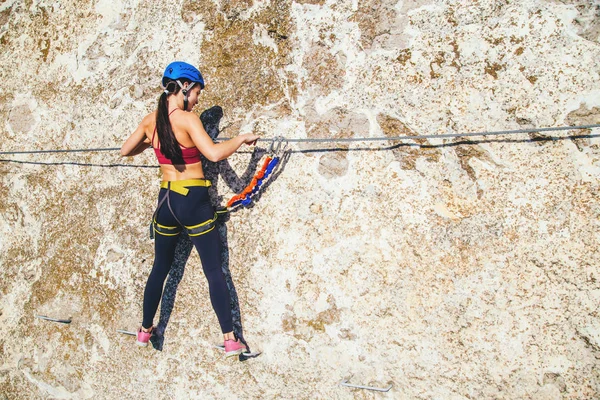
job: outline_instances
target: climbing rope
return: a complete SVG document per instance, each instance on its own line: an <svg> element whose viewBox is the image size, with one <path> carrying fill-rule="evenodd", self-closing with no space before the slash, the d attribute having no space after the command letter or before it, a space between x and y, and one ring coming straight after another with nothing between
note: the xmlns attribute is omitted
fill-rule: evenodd
<svg viewBox="0 0 600 400"><path fill-rule="evenodd" d="M283 138L284 141L290 143L332 143L355 142L415 140L422 139L442 139L481 136L493 136L555 131L576 130L599 128L600 124L591 124L589 125L569 126L538 128L521 129L517 130L487 131L468 133L444 134L414 135L407 135L391 137L386 136L380 137L339 138L300 138L296 139L290 138ZM32 154L53 153L101 152L121 150L117 147L112 148L65 149L49 150L4 151L0 155ZM270 141L273 143L282 137L275 138L259 138L258 141ZM217 138L216 141L225 141L232 138Z"/></svg>
<svg viewBox="0 0 600 400"><path fill-rule="evenodd" d="M66 149L44 150L38 150L16 151L12 151L0 152L0 155L6 155L27 154L31 154L54 153L66 153L89 152L94 152L113 151L120 150L120 148L100 148L78 149Z"/></svg>

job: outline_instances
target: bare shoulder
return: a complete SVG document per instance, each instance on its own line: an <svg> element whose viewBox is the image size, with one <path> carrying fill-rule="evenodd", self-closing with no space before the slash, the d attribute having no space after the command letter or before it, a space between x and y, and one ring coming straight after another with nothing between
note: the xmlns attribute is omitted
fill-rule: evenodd
<svg viewBox="0 0 600 400"><path fill-rule="evenodd" d="M177 116L181 118L187 122L195 122L200 119L199 118L194 112L188 112L181 110L180 109Z"/></svg>
<svg viewBox="0 0 600 400"><path fill-rule="evenodd" d="M155 128L156 124L156 115L157 115L156 111L155 111L148 114L143 118L141 123L140 125L148 138L150 138Z"/></svg>
<svg viewBox="0 0 600 400"><path fill-rule="evenodd" d="M192 112L181 111L174 114L174 118L171 119L172 123L179 126L184 129L189 130L193 128L197 128L198 125L201 125L201 122L199 116Z"/></svg>
<svg viewBox="0 0 600 400"><path fill-rule="evenodd" d="M145 116L142 120L142 125L147 126L145 127L152 125L156 122L156 111L153 111Z"/></svg>

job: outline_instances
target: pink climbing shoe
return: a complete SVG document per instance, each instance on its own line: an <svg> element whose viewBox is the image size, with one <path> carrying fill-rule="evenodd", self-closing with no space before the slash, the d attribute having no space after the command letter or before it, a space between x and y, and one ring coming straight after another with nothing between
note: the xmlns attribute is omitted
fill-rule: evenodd
<svg viewBox="0 0 600 400"><path fill-rule="evenodd" d="M148 344L149 340L153 333L155 327L151 327L148 332L144 332L141 327L140 327L137 332L137 337L136 344L139 346L146 347Z"/></svg>
<svg viewBox="0 0 600 400"><path fill-rule="evenodd" d="M225 340L224 342L225 352L225 356L228 357L238 355L248 350L245 345L243 344L238 340L237 341L233 340Z"/></svg>

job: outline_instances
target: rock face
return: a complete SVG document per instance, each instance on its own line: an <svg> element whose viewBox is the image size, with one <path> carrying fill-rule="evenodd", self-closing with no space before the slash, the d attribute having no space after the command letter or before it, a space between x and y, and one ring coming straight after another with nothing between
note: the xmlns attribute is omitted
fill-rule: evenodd
<svg viewBox="0 0 600 400"><path fill-rule="evenodd" d="M245 362L226 360L212 345L221 339L198 256L192 253L179 288L161 352L136 347L131 337L116 333L117 329L135 330L140 322L143 290L152 263L153 245L146 232L155 204L160 178L153 153L122 160L118 152L2 154L0 167L0 399L253 398L563 399L600 398L600 142L597 129L489 138L408 140L399 142L293 143L287 160L251 208L238 210L221 230L226 237L228 264L237 290L246 340L263 355ZM199 65L208 83L196 112L222 107L221 137L254 130L267 137L316 138L423 135L600 123L600 7L597 2L540 0L510 1L179 1L140 0L56 2L7 0L0 4L0 85L1 151L118 148L147 112L156 106L162 69L175 58ZM206 169L215 182L214 203L223 204L249 182L265 151L242 152ZM351 383L394 388L382 395L338 385L352 375ZM73 319L68 326L36 319L35 314Z"/></svg>

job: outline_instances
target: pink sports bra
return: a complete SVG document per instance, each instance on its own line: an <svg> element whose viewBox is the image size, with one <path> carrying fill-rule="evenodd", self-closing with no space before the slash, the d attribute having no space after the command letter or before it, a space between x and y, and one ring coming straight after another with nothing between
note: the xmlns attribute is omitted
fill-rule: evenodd
<svg viewBox="0 0 600 400"><path fill-rule="evenodd" d="M199 150L195 147L185 147L180 145L182 153L183 159L184 164L192 164L197 163L201 161L201 154ZM158 160L159 164L166 164L173 165L172 161L165 156L160 149L160 142L158 143L158 147L154 147L154 138L156 134L157 130L156 125L155 127L151 141L155 154ZM176 108L169 113L169 116L176 110L179 108Z"/></svg>

